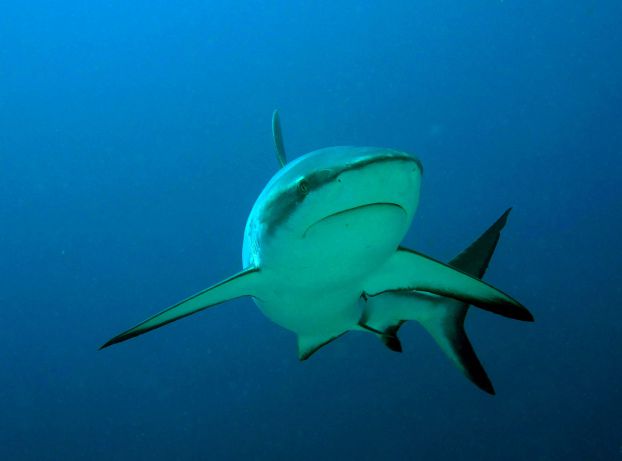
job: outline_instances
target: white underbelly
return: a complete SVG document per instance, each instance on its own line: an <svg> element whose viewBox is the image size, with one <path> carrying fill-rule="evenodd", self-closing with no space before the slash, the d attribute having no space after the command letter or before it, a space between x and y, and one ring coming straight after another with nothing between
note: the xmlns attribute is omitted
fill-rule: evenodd
<svg viewBox="0 0 622 461"><path fill-rule="evenodd" d="M355 326L361 318L363 312L360 300L361 289L358 284L349 286L345 289L322 289L314 290L309 287L299 289L279 283L274 283L273 288L262 294L261 298L254 298L255 302L264 315L280 326L301 335L337 335Z"/></svg>
<svg viewBox="0 0 622 461"><path fill-rule="evenodd" d="M284 231L258 242L257 259L265 281L255 301L266 316L283 327L300 334L338 334L357 325L363 311L359 301L364 281L392 256L401 242L409 223L408 216L402 207L389 204L374 204L332 215L313 224L297 234Z"/></svg>

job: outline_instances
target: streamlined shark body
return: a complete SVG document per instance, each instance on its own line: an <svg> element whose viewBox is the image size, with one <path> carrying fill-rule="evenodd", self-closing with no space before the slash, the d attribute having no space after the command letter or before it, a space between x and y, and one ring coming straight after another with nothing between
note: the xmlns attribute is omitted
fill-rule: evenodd
<svg viewBox="0 0 622 461"><path fill-rule="evenodd" d="M333 147L317 150L287 164L277 113L273 118L273 131L278 160L283 167L268 183L256 201L248 218L243 243L243 271L161 312L108 341L102 348L121 342L225 301L249 295L268 318L297 335L299 356L303 361L324 345L352 329L367 331L379 336L390 349L402 350L395 333L404 320L417 320L428 330L458 367L481 388L492 394L492 386L466 338L462 325L468 304L511 318L529 321L533 319L529 311L513 298L480 280L491 256L507 214L476 242L477 251L466 252L451 266L400 246L418 207L422 165L415 157L393 149L369 147Z"/></svg>

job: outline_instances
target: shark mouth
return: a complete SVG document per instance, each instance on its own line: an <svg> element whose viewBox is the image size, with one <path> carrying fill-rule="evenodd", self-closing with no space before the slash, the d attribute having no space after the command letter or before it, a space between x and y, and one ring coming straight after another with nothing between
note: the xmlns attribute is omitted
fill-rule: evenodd
<svg viewBox="0 0 622 461"><path fill-rule="evenodd" d="M400 211L406 215L406 210L399 204L391 202L374 202L353 207L338 211L330 214L320 219L309 226L303 234L303 238L308 234L311 229L322 224L328 223L346 215L358 213L367 211L372 212L376 209L388 209L392 208Z"/></svg>
<svg viewBox="0 0 622 461"><path fill-rule="evenodd" d="M391 202L374 202L376 203L371 203L357 206L339 211L328 215L318 221L318 223L333 217L360 210L376 207L386 207L384 206L392 207L396 207L405 211L401 205Z"/></svg>

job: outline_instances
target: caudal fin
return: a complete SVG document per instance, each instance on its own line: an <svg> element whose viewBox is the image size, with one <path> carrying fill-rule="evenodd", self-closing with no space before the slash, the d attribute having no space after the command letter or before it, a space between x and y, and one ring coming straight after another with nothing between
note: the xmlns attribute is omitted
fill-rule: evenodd
<svg viewBox="0 0 622 461"><path fill-rule="evenodd" d="M482 278L486 271L499 241L501 232L507 223L507 219L512 209L508 208L496 222L492 225L469 246L449 262L449 265L478 278Z"/></svg>
<svg viewBox="0 0 622 461"><path fill-rule="evenodd" d="M416 291L397 291L384 293L369 298L365 321L366 325L381 332L379 336L388 347L390 345L382 338L393 337L397 342L397 331L405 320L416 320L426 329L446 355L465 376L481 389L490 394L495 393L492 383L477 356L464 330L464 321L470 305L465 301ZM484 275L495 250L511 209L508 209L500 218L466 249L452 260L449 265L473 277L480 278ZM513 312L521 315L508 315L528 320L528 316L519 309Z"/></svg>
<svg viewBox="0 0 622 461"><path fill-rule="evenodd" d="M453 309L447 311L443 319L440 318L421 323L430 334L456 367L463 372L465 376L481 389L493 395L495 394L494 387L476 354L464 329L464 322L470 305L463 303L454 303ZM511 211L511 207L488 229L466 249L450 261L449 265L457 268L470 275L482 278L486 271L499 241L501 232L506 225L508 216Z"/></svg>
<svg viewBox="0 0 622 461"><path fill-rule="evenodd" d="M468 305L450 305L456 301L450 301L444 309L437 308L435 312L419 320L420 324L428 331L440 348L457 368L478 387L491 395L495 394L494 388L486 372L478 358L464 330L464 321L468 310Z"/></svg>

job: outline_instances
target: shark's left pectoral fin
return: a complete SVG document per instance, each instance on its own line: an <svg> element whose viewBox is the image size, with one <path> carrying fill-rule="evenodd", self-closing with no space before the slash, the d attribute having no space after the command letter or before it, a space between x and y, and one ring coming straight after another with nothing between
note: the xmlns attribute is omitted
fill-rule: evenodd
<svg viewBox="0 0 622 461"><path fill-rule="evenodd" d="M260 275L259 269L249 268L170 307L124 332L114 337L101 346L102 349L114 344L125 341L210 307L235 298L254 294L259 283Z"/></svg>
<svg viewBox="0 0 622 461"><path fill-rule="evenodd" d="M529 311L516 300L494 287L457 269L419 253L405 248L400 248L378 272L368 279L364 289L367 296L373 296L392 291L413 290L431 293L465 302L500 315L519 320L528 321L533 321L533 317Z"/></svg>

